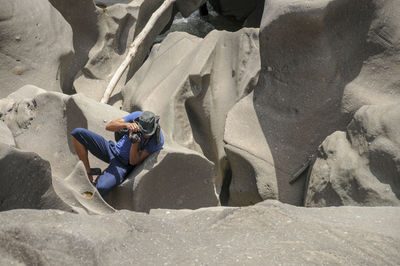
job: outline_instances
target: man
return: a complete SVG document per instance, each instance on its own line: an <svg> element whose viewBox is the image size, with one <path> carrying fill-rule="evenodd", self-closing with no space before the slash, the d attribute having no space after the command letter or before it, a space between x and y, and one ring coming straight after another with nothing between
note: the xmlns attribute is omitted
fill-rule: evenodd
<svg viewBox="0 0 400 266"><path fill-rule="evenodd" d="M89 179L96 187L102 196L106 195L112 188L122 183L128 173L132 170L134 166L140 163L144 160L151 154L161 149L164 142L164 138L159 125L159 117L149 111L137 111L126 116L109 122L106 126L106 130L117 132L124 130L129 131L129 134L124 134L115 144L112 140L108 141L99 135L86 129L78 128L72 131L72 139L76 153L85 166ZM94 156L110 164L102 173L95 173L95 169L91 169L88 158L88 149ZM100 175L96 181L92 179L95 174Z"/></svg>

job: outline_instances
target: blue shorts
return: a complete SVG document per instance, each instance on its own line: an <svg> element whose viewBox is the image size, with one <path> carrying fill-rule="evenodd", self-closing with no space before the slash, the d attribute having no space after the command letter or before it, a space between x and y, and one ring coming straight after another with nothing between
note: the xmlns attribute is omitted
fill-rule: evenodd
<svg viewBox="0 0 400 266"><path fill-rule="evenodd" d="M112 188L118 185L123 182L126 176L133 168L133 166L129 164L124 164L118 157L114 149L115 145L114 141L108 141L101 136L95 133L83 128L77 128L70 134L82 144L95 156L110 165L105 169L103 174L98 178L96 186L99 192L102 196L106 195Z"/></svg>

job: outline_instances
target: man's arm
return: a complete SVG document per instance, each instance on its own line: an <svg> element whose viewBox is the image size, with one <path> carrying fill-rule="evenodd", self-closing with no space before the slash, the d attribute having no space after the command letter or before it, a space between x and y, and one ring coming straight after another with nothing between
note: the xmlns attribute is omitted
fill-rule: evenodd
<svg viewBox="0 0 400 266"><path fill-rule="evenodd" d="M110 121L106 126L106 130L114 132L119 130L122 129L128 129L134 132L138 131L139 129L138 125L134 122L133 123L125 122L124 118L120 118Z"/></svg>
<svg viewBox="0 0 400 266"><path fill-rule="evenodd" d="M138 146L140 142L140 138L139 141L131 145L129 160L129 163L132 165L137 165L149 156L149 154L146 150L138 151Z"/></svg>

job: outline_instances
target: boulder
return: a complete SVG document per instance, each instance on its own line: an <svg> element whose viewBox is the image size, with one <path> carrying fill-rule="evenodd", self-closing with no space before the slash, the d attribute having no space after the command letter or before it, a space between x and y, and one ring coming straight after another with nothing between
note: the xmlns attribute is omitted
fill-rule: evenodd
<svg viewBox="0 0 400 266"><path fill-rule="evenodd" d="M127 209L136 211L147 212L155 208L182 209L193 209L218 205L219 201L215 191L214 165L203 156L191 150L176 146L166 145L161 151L153 154L141 164L134 169L123 183L106 196L106 200L114 207L118 209Z"/></svg>
<svg viewBox="0 0 400 266"><path fill-rule="evenodd" d="M228 265L262 265L266 262L275 265L306 265L310 264L327 265L352 265L383 264L396 265L400 259L400 224L393 221L400 220L400 207L375 207L301 208L282 204L275 201L268 201L251 207L239 208L218 207L195 210L151 210L150 215L128 211L119 211L112 214L91 216L73 214L55 210L13 210L0 213L0 244L1 248L0 265L27 264L120 265L169 265L209 264L211 258Z"/></svg>
<svg viewBox="0 0 400 266"><path fill-rule="evenodd" d="M31 152L26 152L4 144L0 142L0 211L20 208L21 209L43 209L54 208L66 210L72 210L55 195L52 185L52 181L51 170L49 162L43 159L35 153Z"/></svg>
<svg viewBox="0 0 400 266"><path fill-rule="evenodd" d="M357 111L356 115L347 128L347 132L338 131L327 137L320 147L318 157L313 167L304 205L313 207L318 206L361 205L369 206L390 205L400 206L400 102L395 105L373 106L364 106Z"/></svg>
<svg viewBox="0 0 400 266"><path fill-rule="evenodd" d="M279 200L298 205L303 205L304 189L304 177L292 185L288 183L307 162L309 157L316 153L318 147L326 137L336 131L345 129L355 112L364 104L390 104L400 100L399 69L394 62L399 58L399 36L398 31L400 7L394 5L394 1L371 1L367 0L347 1L333 0L309 2L268 0L265 5L262 23L260 30L260 42L261 68L260 77L252 98L244 100L231 110L231 119L225 130L227 144L237 147L264 160L265 173L276 172L267 179L276 178ZM252 133L259 145L251 141L244 141L233 137L238 128L243 129L245 135ZM381 36L387 36L388 42L383 42ZM375 66L374 74L370 73ZM252 176L248 182L253 182ZM233 172L234 177L240 178Z"/></svg>
<svg viewBox="0 0 400 266"><path fill-rule="evenodd" d="M201 153L215 164L217 192L219 192L224 178L229 168L224 149L223 136L226 116L229 110L234 104L251 91L257 81L260 66L257 29L244 29L237 32L213 31L203 39L198 38L188 34L175 32L168 35L160 45L154 47L148 59L123 89L124 104L122 109L130 111L150 109L162 116L160 122L164 131L170 137L170 141L175 142L185 147Z"/></svg>
<svg viewBox="0 0 400 266"><path fill-rule="evenodd" d="M72 41L72 31L69 25L52 5L48 1L36 0L29 1L17 0L13 1L1 0L0 3L1 8L0 15L0 30L1 34L0 45L0 78L2 85L0 92L0 98L5 97L25 84L32 84L50 91L56 91L60 92L64 90L64 75L71 59L73 50Z"/></svg>

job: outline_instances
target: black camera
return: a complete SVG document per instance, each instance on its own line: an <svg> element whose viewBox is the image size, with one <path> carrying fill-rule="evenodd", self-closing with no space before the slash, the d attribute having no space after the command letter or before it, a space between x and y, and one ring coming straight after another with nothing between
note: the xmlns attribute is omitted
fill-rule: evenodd
<svg viewBox="0 0 400 266"><path fill-rule="evenodd" d="M129 135L130 130L128 129L122 129L120 130L115 132L114 135L115 139L117 142L125 135ZM141 132L139 131L137 132L133 132L132 137L130 139L131 143L133 144L137 142L138 142L139 138L142 138L143 136Z"/></svg>

